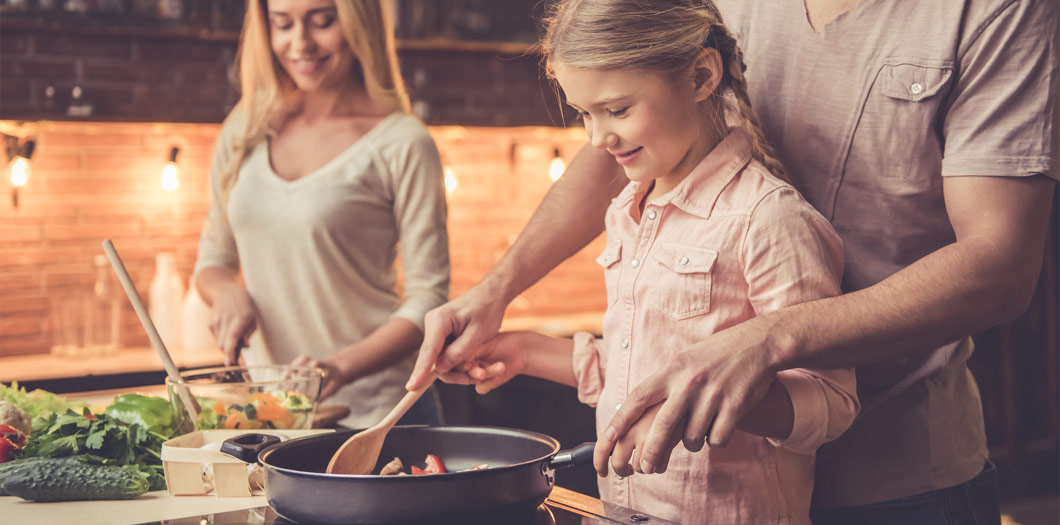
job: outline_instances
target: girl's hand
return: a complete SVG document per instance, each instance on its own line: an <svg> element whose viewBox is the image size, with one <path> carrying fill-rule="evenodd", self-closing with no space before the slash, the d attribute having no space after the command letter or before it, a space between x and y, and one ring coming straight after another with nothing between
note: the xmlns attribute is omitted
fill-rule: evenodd
<svg viewBox="0 0 1060 525"><path fill-rule="evenodd" d="M341 368L331 359L320 361L304 355L300 355L291 362L292 366L314 367L322 369L324 373L323 383L321 387L319 400L323 400L331 396L349 382Z"/></svg>
<svg viewBox="0 0 1060 525"><path fill-rule="evenodd" d="M226 288L214 296L213 304L211 308L210 329L225 357L225 366L237 365L239 340L247 341L256 328L257 310L246 289L241 286L235 285Z"/></svg>
<svg viewBox="0 0 1060 525"><path fill-rule="evenodd" d="M618 476L626 477L635 473L643 473L641 466L642 456L653 422L662 405L658 404L647 409L615 443L610 457L598 454L594 456L594 465L597 471L602 477L606 477L608 470L608 461ZM680 440L680 436L673 436L668 441L669 446L665 448L660 459L662 467L654 472L660 473L665 472L671 452Z"/></svg>
<svg viewBox="0 0 1060 525"><path fill-rule="evenodd" d="M525 371L527 363L526 349L531 343L531 339L539 334L521 331L502 333L490 339L477 350L478 356L475 360L462 363L449 372L439 375L444 382L462 384L474 384L477 392L482 395L505 383L515 376Z"/></svg>

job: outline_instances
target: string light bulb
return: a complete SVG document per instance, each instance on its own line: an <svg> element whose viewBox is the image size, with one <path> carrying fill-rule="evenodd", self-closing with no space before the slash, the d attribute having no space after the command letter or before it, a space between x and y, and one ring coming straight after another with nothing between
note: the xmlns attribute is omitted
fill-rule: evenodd
<svg viewBox="0 0 1060 525"><path fill-rule="evenodd" d="M562 175L566 167L558 148L554 148L554 155L550 163L549 172L550 178L554 181L558 180Z"/></svg>
<svg viewBox="0 0 1060 525"><path fill-rule="evenodd" d="M456 189L457 185L457 180L452 170L449 166L444 166L444 180L446 191L450 193Z"/></svg>
<svg viewBox="0 0 1060 525"><path fill-rule="evenodd" d="M162 173L162 180L161 180L163 189L167 191L175 191L179 185L179 171L177 165L177 158L179 151L179 147L172 147L170 151L169 161L164 167Z"/></svg>
<svg viewBox="0 0 1060 525"><path fill-rule="evenodd" d="M31 174L31 165L30 161L35 149L35 141L31 140L26 140L20 148L18 153L10 165L10 179L12 186L12 206L18 208L19 188L25 185Z"/></svg>

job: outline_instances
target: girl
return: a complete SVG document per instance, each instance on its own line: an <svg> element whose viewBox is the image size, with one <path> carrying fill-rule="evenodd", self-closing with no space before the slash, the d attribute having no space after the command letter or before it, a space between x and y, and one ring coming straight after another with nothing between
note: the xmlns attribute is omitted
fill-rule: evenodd
<svg viewBox="0 0 1060 525"><path fill-rule="evenodd" d="M262 0L248 2L239 55L242 99L223 124L212 167L212 204L201 238L195 285L212 308L212 329L229 363L235 360L240 346L259 326L263 347L252 343L245 356L248 363L274 362L319 365L328 372L321 395L334 397L351 406L351 415L339 423L353 428L374 425L400 398L421 337L424 313L447 299L449 275L445 204L440 157L424 125L408 114L409 102L399 73L386 0ZM433 396L426 396L407 422L438 422ZM395 291L395 258L399 242L404 269L404 302Z"/></svg>
<svg viewBox="0 0 1060 525"><path fill-rule="evenodd" d="M542 44L547 70L584 122L591 144L612 154L631 181L609 207L606 217L607 245L598 261L604 269L608 300L601 341L583 332L566 341L526 331L501 334L486 344L479 359L446 376L445 380L476 383L482 393L523 372L577 387L580 400L596 407L599 436L630 390L667 359L683 359L676 351L752 317L792 304L838 294L842 267L842 246L831 226L784 180L784 171L764 137L748 100L741 54L713 5L704 0L565 0L551 14ZM758 406L744 419L730 445L697 453L674 449L665 472L640 476L639 453L658 406L621 438L609 460L599 457L601 499L684 523L808 523L815 448L846 430L858 410L853 370L781 370ZM688 423L689 428L708 428L707 414L696 413ZM703 442L685 444L698 452Z"/></svg>

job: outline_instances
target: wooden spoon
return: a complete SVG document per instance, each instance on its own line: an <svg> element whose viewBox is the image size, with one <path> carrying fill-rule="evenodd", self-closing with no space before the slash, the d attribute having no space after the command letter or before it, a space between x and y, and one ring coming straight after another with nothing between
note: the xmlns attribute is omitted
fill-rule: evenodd
<svg viewBox="0 0 1060 525"><path fill-rule="evenodd" d="M117 276L120 283L151 342L154 349L170 379L175 385L178 396L182 401L189 414L191 421L196 421L201 410L180 374L179 369L173 361L153 322L150 317L146 308L111 240L106 238L102 243L103 248Z"/></svg>
<svg viewBox="0 0 1060 525"><path fill-rule="evenodd" d="M415 403L433 383L437 377L437 373L432 373L428 384L420 389L408 392L389 413L376 425L355 434L346 440L333 455L326 469L327 474L367 475L371 473L378 461L382 446L388 433L396 423Z"/></svg>

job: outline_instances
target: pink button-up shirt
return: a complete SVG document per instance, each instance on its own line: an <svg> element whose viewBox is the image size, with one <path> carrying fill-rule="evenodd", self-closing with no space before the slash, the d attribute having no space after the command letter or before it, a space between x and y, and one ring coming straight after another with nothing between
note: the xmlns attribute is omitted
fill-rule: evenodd
<svg viewBox="0 0 1060 525"><path fill-rule="evenodd" d="M794 304L839 294L843 260L841 242L831 226L791 186L773 177L764 166L751 158L748 135L735 129L672 191L646 204L642 213L638 205L650 186L631 182L613 202L607 213L607 245L598 262L604 267L609 306L603 322L604 339L597 340L587 333L576 334L573 362L580 400L596 407L599 434L629 391L674 353L681 352L714 333L761 314ZM601 499L683 523L808 524L816 448L846 430L859 410L853 369L819 370L796 369L779 372L778 379L790 395L794 409L794 429L785 440L773 440L737 431L728 446L691 453L678 444L664 474L636 475L622 479L613 474L600 480Z"/></svg>

